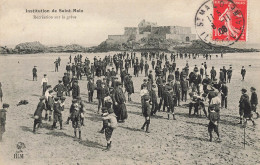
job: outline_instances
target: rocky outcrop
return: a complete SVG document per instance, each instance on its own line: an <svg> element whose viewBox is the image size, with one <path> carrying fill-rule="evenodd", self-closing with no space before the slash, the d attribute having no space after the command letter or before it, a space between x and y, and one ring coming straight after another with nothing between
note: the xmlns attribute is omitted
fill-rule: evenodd
<svg viewBox="0 0 260 165"><path fill-rule="evenodd" d="M23 43L16 45L15 50L20 53L22 54L26 54L39 53L44 52L48 49L46 47L39 42L37 41L33 42L29 42Z"/></svg>

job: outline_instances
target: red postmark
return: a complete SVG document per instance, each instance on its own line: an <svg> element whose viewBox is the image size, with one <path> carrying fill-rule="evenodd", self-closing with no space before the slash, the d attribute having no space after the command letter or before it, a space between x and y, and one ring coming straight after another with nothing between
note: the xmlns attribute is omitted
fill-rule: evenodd
<svg viewBox="0 0 260 165"><path fill-rule="evenodd" d="M219 41L246 41L247 23L247 0L213 0L213 17L214 17L212 26L213 26L212 30L213 28L212 40Z"/></svg>

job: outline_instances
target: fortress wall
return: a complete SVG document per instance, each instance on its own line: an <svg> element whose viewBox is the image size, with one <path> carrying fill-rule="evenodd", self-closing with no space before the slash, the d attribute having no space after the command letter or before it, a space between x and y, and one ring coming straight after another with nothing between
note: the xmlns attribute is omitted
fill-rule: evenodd
<svg viewBox="0 0 260 165"><path fill-rule="evenodd" d="M108 35L108 38L107 42L113 43L117 42L120 43L127 42L127 41L129 37L130 36L122 35Z"/></svg>
<svg viewBox="0 0 260 165"><path fill-rule="evenodd" d="M195 40L196 39L196 35L194 34L166 34L166 39L172 39L172 40L185 42Z"/></svg>
<svg viewBox="0 0 260 165"><path fill-rule="evenodd" d="M124 30L124 35L128 35L128 36L132 35L136 35L138 31L138 28L136 27L125 27Z"/></svg>

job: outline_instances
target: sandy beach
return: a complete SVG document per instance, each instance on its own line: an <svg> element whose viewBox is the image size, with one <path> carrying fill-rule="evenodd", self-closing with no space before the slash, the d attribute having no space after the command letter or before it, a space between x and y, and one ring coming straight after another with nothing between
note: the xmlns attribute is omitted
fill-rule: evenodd
<svg viewBox="0 0 260 165"><path fill-rule="evenodd" d="M132 96L132 102L127 102L128 118L125 123L119 123L118 128L114 131L112 149L108 152L102 151L106 146L105 135L98 133L102 126L102 120L99 114L96 113L97 109L97 99L94 99L94 103L86 103L85 125L82 129L82 141L73 141L73 129L71 124L65 125L63 130L56 129L51 131L51 123L43 120L43 128L39 129L37 134L33 134L32 130L33 124L33 115L39 100L42 90L40 83L44 73L46 73L49 80L49 84L54 87L62 77L65 71L65 67L69 59L69 53L59 54L40 54L0 56L0 79L4 96L3 102L11 104L7 114L6 131L0 144L0 164L62 164L66 165L79 164L141 164L220 164L253 165L260 164L260 119L256 120L256 127L249 121L246 131L246 142L245 149L243 144L244 136L244 130L241 126L237 124L239 121L238 104L242 88L246 88L250 97L250 87L254 86L257 90L258 95L260 95L260 53L242 53L224 54L224 58L217 57L213 54L211 60L207 60L208 70L214 65L217 71L218 78L219 69L226 65L227 69L231 64L233 68L233 75L230 84L227 85L229 89L227 109L221 109L221 117L219 129L222 142L215 142L216 137L213 133L213 142L209 142L209 137L207 129L208 120L204 117L188 117L188 108L182 107L176 107L176 120L167 120L167 114L163 112L158 112L151 120L151 133L147 134L140 129L144 121L141 111L140 97L139 93L141 84L144 78L144 72L138 77L133 77L135 92ZM192 69L196 63L197 67L206 60L202 56L195 60L189 59L176 59L177 67L182 68L185 64L187 60ZM79 81L83 101L87 101L88 96L87 91L87 81L84 75L83 80ZM22 142L27 146L23 150L23 159L15 159L14 154L18 151L16 146L18 142ZM71 104L71 97L67 97L63 114L63 121L65 122L69 114L69 108ZM86 56L92 60L94 56L112 55L116 52L110 52L108 53L96 53L82 54L84 60ZM32 69L35 64L38 70L38 81L32 81ZM61 60L61 65L58 72L54 72L54 61L60 56ZM247 71L245 81L241 81L240 69L244 65ZM28 100L29 104L26 105L16 106L20 100ZM133 74L133 68L131 68L129 73ZM140 52L136 54L140 58ZM96 90L93 97L96 98ZM77 55L75 52L72 56ZM258 112L260 108L258 104Z"/></svg>

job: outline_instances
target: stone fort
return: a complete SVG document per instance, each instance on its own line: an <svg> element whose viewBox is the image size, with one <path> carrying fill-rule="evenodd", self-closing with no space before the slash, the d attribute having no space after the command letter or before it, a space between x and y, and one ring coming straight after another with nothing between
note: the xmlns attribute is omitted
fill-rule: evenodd
<svg viewBox="0 0 260 165"><path fill-rule="evenodd" d="M172 26L158 26L157 23L150 22L143 20L138 24L138 27L125 27L124 30L124 34L122 35L108 35L108 37L107 42L112 43L123 43L129 41L138 41L142 39L143 38L150 38L167 39L171 39L178 42L189 42L196 39L196 35L191 33L191 29L190 27Z"/></svg>

